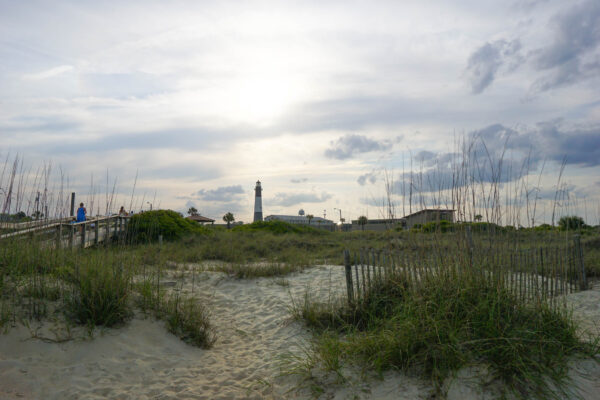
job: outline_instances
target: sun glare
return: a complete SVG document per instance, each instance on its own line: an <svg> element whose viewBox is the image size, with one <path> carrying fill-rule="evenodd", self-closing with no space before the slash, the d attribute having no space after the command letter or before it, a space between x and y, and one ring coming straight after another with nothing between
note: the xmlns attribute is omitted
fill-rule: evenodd
<svg viewBox="0 0 600 400"><path fill-rule="evenodd" d="M297 96L297 92L294 83L289 77L281 76L256 75L244 77L235 83L235 87L231 88L234 93L232 97L233 103L232 105L236 113L246 121L262 124L269 124L284 112L293 102Z"/></svg>

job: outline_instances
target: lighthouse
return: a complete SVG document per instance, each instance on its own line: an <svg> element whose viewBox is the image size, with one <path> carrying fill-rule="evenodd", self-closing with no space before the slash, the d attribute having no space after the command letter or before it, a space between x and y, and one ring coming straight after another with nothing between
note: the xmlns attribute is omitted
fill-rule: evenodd
<svg viewBox="0 0 600 400"><path fill-rule="evenodd" d="M262 197L261 193L262 193L261 183L262 182L258 181L256 182L255 193L254 218L254 222L263 220L262 207Z"/></svg>

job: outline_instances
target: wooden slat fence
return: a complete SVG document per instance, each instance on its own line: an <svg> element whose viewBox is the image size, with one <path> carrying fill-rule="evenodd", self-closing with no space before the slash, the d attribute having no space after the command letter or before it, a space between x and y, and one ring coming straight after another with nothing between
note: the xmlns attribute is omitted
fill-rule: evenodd
<svg viewBox="0 0 600 400"><path fill-rule="evenodd" d="M344 256L348 299L351 303L366 298L372 290L377 290L377 285L385 282L387 278L394 277L410 286L418 285L429 279L439 279L444 274L478 273L490 281L497 283L524 301L553 301L559 296L587 289L587 282L583 257L583 250L578 235L572 243L554 248L544 247L525 249L491 249L487 248L467 249L465 253L442 249L418 252L410 249L403 252L394 252L365 249L352 253L345 249Z"/></svg>

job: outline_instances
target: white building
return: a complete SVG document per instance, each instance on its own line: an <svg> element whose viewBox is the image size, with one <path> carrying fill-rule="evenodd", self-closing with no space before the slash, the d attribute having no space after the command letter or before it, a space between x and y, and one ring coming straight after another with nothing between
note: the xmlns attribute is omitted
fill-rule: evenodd
<svg viewBox="0 0 600 400"><path fill-rule="evenodd" d="M287 223L301 225L305 225L317 228L322 228L331 230L335 229L335 223L330 220L315 216L310 219L306 216L302 215L297 215L293 216L289 215L270 215L264 218L265 221L282 221Z"/></svg>

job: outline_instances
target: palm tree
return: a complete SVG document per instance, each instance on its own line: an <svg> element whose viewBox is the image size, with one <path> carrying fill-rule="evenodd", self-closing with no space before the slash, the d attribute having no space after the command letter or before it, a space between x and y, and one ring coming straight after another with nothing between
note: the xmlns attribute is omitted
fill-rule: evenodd
<svg viewBox="0 0 600 400"><path fill-rule="evenodd" d="M223 222L224 220L227 224L227 228L229 229L230 227L231 221L232 223L235 219L232 213L230 211L223 216Z"/></svg>
<svg viewBox="0 0 600 400"><path fill-rule="evenodd" d="M306 217L308 219L308 223L310 226L311 220L315 217L311 214L308 214Z"/></svg>
<svg viewBox="0 0 600 400"><path fill-rule="evenodd" d="M362 226L361 227L362 231L364 231L364 227L367 223L368 222L368 218L365 216L360 216L358 219L358 224Z"/></svg>

